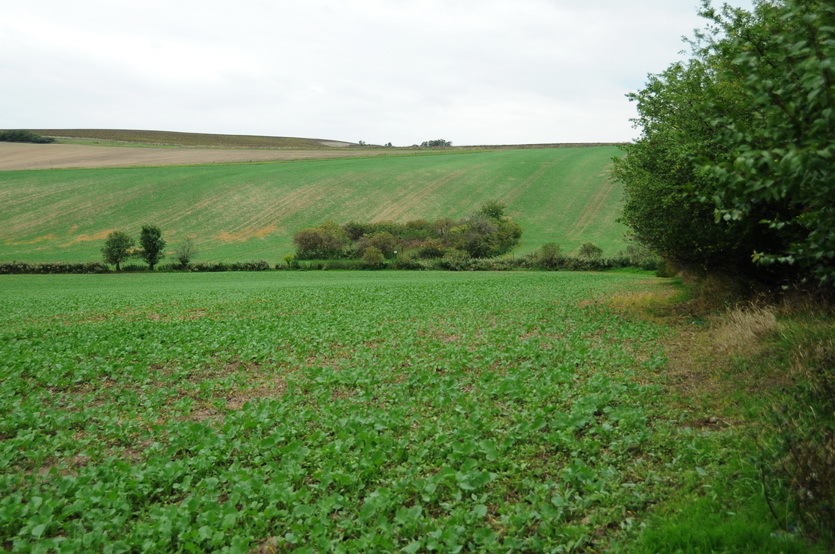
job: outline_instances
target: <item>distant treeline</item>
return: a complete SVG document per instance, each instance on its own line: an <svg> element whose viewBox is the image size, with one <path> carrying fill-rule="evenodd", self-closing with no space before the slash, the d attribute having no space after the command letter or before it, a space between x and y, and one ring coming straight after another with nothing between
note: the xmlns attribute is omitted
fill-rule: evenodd
<svg viewBox="0 0 835 554"><path fill-rule="evenodd" d="M56 140L50 137L46 137L26 130L6 130L4 131L0 131L0 142L32 143L54 143Z"/></svg>

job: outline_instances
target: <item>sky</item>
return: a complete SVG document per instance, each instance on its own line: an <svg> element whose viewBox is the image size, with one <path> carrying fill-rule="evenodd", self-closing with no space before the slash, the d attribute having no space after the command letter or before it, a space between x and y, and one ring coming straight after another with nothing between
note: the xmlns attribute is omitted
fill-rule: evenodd
<svg viewBox="0 0 835 554"><path fill-rule="evenodd" d="M0 129L106 128L302 137L406 146L441 137L457 145L630 141L638 136L630 121L637 113L625 94L641 89L650 73L658 73L683 56L688 46L681 40L706 23L697 15L699 0L72 0L0 0ZM749 0L736 0L728 3L750 9Z"/></svg>

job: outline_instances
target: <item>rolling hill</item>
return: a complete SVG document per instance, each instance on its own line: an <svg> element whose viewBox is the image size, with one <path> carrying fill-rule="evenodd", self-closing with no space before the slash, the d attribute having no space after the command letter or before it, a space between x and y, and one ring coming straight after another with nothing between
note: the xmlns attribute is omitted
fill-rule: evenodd
<svg viewBox="0 0 835 554"><path fill-rule="evenodd" d="M616 222L622 191L607 175L611 159L620 152L614 145L558 148L516 148L451 150L392 152L389 156L180 166L0 171L0 260L53 261L97 261L106 235L116 229L137 235L142 223L159 224L171 249L188 236L194 238L201 261L234 261L264 259L274 263L293 250L292 235L297 230L330 219L340 223L352 220L377 221L466 216L488 199L497 199L508 205L508 213L523 226L524 234L516 253L525 253L553 240L569 252L584 242L595 242L610 256L625 247L624 228Z"/></svg>

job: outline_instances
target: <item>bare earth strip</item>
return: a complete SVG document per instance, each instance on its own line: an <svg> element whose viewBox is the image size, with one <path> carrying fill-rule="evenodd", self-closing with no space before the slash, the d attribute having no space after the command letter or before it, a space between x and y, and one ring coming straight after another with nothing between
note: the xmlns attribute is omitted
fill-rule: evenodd
<svg viewBox="0 0 835 554"><path fill-rule="evenodd" d="M183 165L217 163L229 163L336 158L393 154L390 150L359 149L355 150L343 149L313 150L225 149L163 148L94 146L71 144L33 144L0 142L0 170L22 170L43 169Z"/></svg>

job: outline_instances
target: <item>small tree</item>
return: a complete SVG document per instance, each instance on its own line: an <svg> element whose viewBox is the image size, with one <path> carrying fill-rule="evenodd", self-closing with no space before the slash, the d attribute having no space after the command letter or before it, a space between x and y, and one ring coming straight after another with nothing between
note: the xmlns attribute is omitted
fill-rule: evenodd
<svg viewBox="0 0 835 554"><path fill-rule="evenodd" d="M364 264L373 269L379 269L383 264L385 258L382 251L378 248L373 246L370 246L365 249L362 259Z"/></svg>
<svg viewBox="0 0 835 554"><path fill-rule="evenodd" d="M489 200L481 205L480 209L477 213L496 220L501 220L505 214L506 206L502 203L495 200Z"/></svg>
<svg viewBox="0 0 835 554"><path fill-rule="evenodd" d="M183 240L175 250L175 257L179 265L183 269L187 269L192 259L196 256L198 252L195 246L192 238L188 237Z"/></svg>
<svg viewBox="0 0 835 554"><path fill-rule="evenodd" d="M143 225L140 236L140 243L141 249L139 255L149 266L149 270L153 271L155 266L164 256L164 250L166 243L162 236L159 227L152 225Z"/></svg>
<svg viewBox="0 0 835 554"><path fill-rule="evenodd" d="M553 242L542 245L535 255L535 261L538 267L548 269L553 269L558 266L563 256L559 245Z"/></svg>
<svg viewBox="0 0 835 554"><path fill-rule="evenodd" d="M582 244L578 253L578 257L588 260L596 260L601 258L603 254L602 249L594 244L589 242L587 242Z"/></svg>
<svg viewBox="0 0 835 554"><path fill-rule="evenodd" d="M108 236L101 250L105 263L116 265L116 271L120 271L120 264L130 258L134 244L134 239L127 234L121 231L113 231Z"/></svg>
<svg viewBox="0 0 835 554"><path fill-rule="evenodd" d="M421 143L421 147L429 147L433 148L440 147L448 147L452 146L452 142L444 139L435 139L433 140L425 141Z"/></svg>
<svg viewBox="0 0 835 554"><path fill-rule="evenodd" d="M388 231L383 231L375 234L368 239L369 244L373 247L375 247L381 251L386 258L392 258L399 247L399 242L397 238Z"/></svg>

